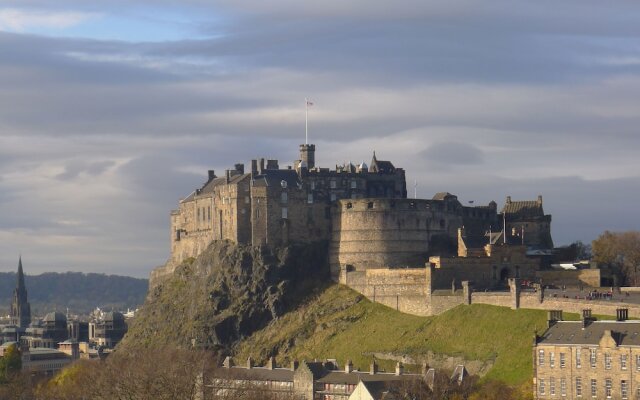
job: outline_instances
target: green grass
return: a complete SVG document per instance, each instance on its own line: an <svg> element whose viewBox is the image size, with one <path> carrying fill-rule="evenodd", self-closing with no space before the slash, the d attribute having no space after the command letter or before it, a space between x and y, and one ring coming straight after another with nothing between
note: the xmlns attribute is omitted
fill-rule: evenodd
<svg viewBox="0 0 640 400"><path fill-rule="evenodd" d="M348 359L352 359L357 369L367 369L372 357L371 352L390 353L420 359L429 351L439 354L462 357L466 360L477 360L494 364L485 378L500 380L511 385L519 385L531 379L532 373L532 345L535 331L542 333L547 327L547 311L523 309L518 310L486 305L459 306L440 315L432 317L420 317L401 313L379 304L370 302L357 293L341 285L333 285L307 304L273 322L266 328L243 340L235 350L238 363L250 355L263 363L269 355L275 355L279 362L288 362L294 359L335 358L342 364ZM379 361L383 369L392 370L394 361ZM565 319L578 319L578 314L565 314Z"/></svg>

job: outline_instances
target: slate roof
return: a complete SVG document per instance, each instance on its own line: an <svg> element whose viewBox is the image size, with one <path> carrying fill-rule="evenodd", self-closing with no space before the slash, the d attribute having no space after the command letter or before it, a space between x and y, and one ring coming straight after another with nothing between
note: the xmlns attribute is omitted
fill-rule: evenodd
<svg viewBox="0 0 640 400"><path fill-rule="evenodd" d="M621 322L613 321L594 321L590 323L583 330L581 321L559 321L545 332L538 343L549 345L597 345L600 341L606 329L612 331L612 336L616 341L619 346L640 346L640 321L625 321Z"/></svg>
<svg viewBox="0 0 640 400"><path fill-rule="evenodd" d="M397 375L394 373L383 373L379 372L375 374L371 374L367 371L352 371L351 373L347 373L344 371L328 371L328 373L317 381L321 383L344 384L358 384L358 382L388 382L417 379L418 375L408 374Z"/></svg>
<svg viewBox="0 0 640 400"><path fill-rule="evenodd" d="M217 378L223 378L239 380L255 380L272 381L293 382L294 371L287 368L277 368L271 369L263 367L255 367L251 368L241 367L233 367L229 368L220 368L215 370L213 376Z"/></svg>
<svg viewBox="0 0 640 400"><path fill-rule="evenodd" d="M544 216L542 205L537 201L511 201L510 203L506 203L502 209L501 213L512 214L516 214L522 217L531 217Z"/></svg>
<svg viewBox="0 0 640 400"><path fill-rule="evenodd" d="M253 185L257 187L271 186L275 186L280 187L282 181L286 181L288 188L295 188L301 183L298 175L296 171L287 169L283 170L264 170L262 175L255 176Z"/></svg>
<svg viewBox="0 0 640 400"><path fill-rule="evenodd" d="M467 249L473 249L484 248L485 245L489 244L489 234L483 235L466 235L462 237L464 243ZM493 232L492 235L493 237Z"/></svg>

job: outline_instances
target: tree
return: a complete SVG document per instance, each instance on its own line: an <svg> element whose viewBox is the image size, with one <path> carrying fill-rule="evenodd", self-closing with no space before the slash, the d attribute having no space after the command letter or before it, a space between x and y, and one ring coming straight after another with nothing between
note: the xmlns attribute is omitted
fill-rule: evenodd
<svg viewBox="0 0 640 400"><path fill-rule="evenodd" d="M22 364L21 359L21 355L16 343L7 347L2 358L0 358L0 379L4 382L11 380L11 378L17 374L21 371Z"/></svg>
<svg viewBox="0 0 640 400"><path fill-rule="evenodd" d="M638 269L640 266L640 231L614 232L606 231L592 242L593 260L599 263L619 268L624 276L627 283L637 287L639 282Z"/></svg>

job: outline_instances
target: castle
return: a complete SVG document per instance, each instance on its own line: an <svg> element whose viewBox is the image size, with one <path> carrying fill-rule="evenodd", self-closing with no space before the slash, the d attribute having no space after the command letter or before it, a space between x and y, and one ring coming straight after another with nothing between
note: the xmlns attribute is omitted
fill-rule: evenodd
<svg viewBox="0 0 640 400"><path fill-rule="evenodd" d="M371 268L424 267L430 256L458 254L461 242L481 249L483 245L497 242L514 243L527 248L549 249L553 247L550 231L551 216L543 213L541 195L535 201L512 201L510 196L500 214L494 201L482 206L464 206L455 195L446 192L438 193L431 199L407 199L405 171L389 161L379 160L374 151L371 163L336 165L335 170L315 166L315 144L301 144L298 159L290 166L281 169L277 160L252 160L250 171L245 172L244 164L237 164L219 177L210 169L206 183L179 202L179 207L171 212L171 264L175 265L187 258L198 256L213 240L227 240L240 244L279 246L294 243L330 242L329 258L332 278L339 281L341 271L362 272Z"/></svg>

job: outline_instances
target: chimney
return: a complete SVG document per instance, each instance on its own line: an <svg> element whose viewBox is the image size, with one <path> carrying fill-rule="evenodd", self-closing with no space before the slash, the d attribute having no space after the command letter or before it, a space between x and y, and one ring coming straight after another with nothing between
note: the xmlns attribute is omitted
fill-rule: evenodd
<svg viewBox="0 0 640 400"><path fill-rule="evenodd" d="M299 363L298 361L294 360L291 363L291 370L294 371L298 369Z"/></svg>
<svg viewBox="0 0 640 400"><path fill-rule="evenodd" d="M377 373L378 371L378 367L375 361L376 360L373 360L370 365L370 374L373 375Z"/></svg>
<svg viewBox="0 0 640 400"><path fill-rule="evenodd" d="M395 371L395 375L398 376L403 375L404 371L404 367L402 363L401 362L397 362Z"/></svg>
<svg viewBox="0 0 640 400"><path fill-rule="evenodd" d="M259 163L259 169L258 171L260 175L264 174L265 166L265 160L264 158L260 158Z"/></svg>
<svg viewBox="0 0 640 400"><path fill-rule="evenodd" d="M231 357L230 356L226 356L223 362L223 367L226 368L231 368L233 365L233 361Z"/></svg>
<svg viewBox="0 0 640 400"><path fill-rule="evenodd" d="M592 317L591 310L592 309L583 309L582 312L582 329L584 329L595 319Z"/></svg>
<svg viewBox="0 0 640 400"><path fill-rule="evenodd" d="M275 359L275 357L271 356L268 361L267 363L267 367L269 370L273 370L276 366Z"/></svg>
<svg viewBox="0 0 640 400"><path fill-rule="evenodd" d="M345 365L345 372L347 373L351 373L353 370L353 365L352 360L347 360L346 364Z"/></svg>
<svg viewBox="0 0 640 400"><path fill-rule="evenodd" d="M240 163L234 165L235 170L240 174L244 174L244 164Z"/></svg>
<svg viewBox="0 0 640 400"><path fill-rule="evenodd" d="M618 321L626 321L628 318L628 308L617 308L616 311L617 318L615 319Z"/></svg>
<svg viewBox="0 0 640 400"><path fill-rule="evenodd" d="M269 170L277 170L279 169L278 160L267 160L267 164L266 168Z"/></svg>
<svg viewBox="0 0 640 400"><path fill-rule="evenodd" d="M512 202L511 196L507 196L506 200L506 204L511 204Z"/></svg>
<svg viewBox="0 0 640 400"><path fill-rule="evenodd" d="M226 177L226 183L229 183L232 175L231 173L232 171L228 169L225 171Z"/></svg>
<svg viewBox="0 0 640 400"><path fill-rule="evenodd" d="M556 324L558 321L562 321L563 320L563 316L562 315L563 311L561 310L552 310L548 311L548 326L549 328Z"/></svg>
<svg viewBox="0 0 640 400"><path fill-rule="evenodd" d="M208 181L210 181L216 178L215 171L213 170L208 170Z"/></svg>
<svg viewBox="0 0 640 400"><path fill-rule="evenodd" d="M251 174L255 176L256 175L258 175L258 165L257 160L253 159L251 161Z"/></svg>
<svg viewBox="0 0 640 400"><path fill-rule="evenodd" d="M253 360L251 356L249 356L247 360L247 368L249 369L253 368Z"/></svg>
<svg viewBox="0 0 640 400"><path fill-rule="evenodd" d="M537 201L538 205L542 205L543 202L542 197L541 195L538 195Z"/></svg>

